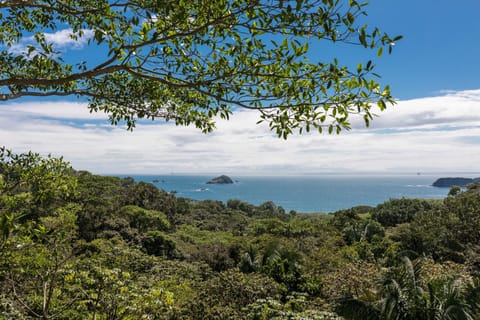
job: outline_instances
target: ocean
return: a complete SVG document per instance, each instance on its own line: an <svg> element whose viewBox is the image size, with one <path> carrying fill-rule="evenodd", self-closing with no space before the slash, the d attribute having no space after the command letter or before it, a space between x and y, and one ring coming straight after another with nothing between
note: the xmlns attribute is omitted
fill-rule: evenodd
<svg viewBox="0 0 480 320"><path fill-rule="evenodd" d="M273 177L229 176L236 182L232 184L207 184L205 183L215 176L198 176L176 175L131 175L137 182L142 181L149 182L168 192L176 192L177 197L184 197L199 200L211 199L225 202L230 199L238 199L256 205L269 201L283 207L287 212L291 210L306 213L327 213L360 205L366 205L375 206L387 200L394 198L444 198L450 189L433 187L430 185L440 176L412 175L382 176L368 176L364 175L352 176L335 176L331 175L319 176Z"/></svg>

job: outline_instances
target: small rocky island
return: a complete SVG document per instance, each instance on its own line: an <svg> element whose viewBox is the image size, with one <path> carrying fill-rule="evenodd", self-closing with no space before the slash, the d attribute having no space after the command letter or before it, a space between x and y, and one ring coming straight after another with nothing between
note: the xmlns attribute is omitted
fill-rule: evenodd
<svg viewBox="0 0 480 320"><path fill-rule="evenodd" d="M225 175L221 175L221 176L214 178L207 182L207 184L232 184L234 183L232 179L229 177Z"/></svg>
<svg viewBox="0 0 480 320"><path fill-rule="evenodd" d="M480 182L480 178L473 178L453 177L447 177L443 178L440 178L435 181L432 185L436 187L451 187L455 185L458 186L463 187L471 183Z"/></svg>

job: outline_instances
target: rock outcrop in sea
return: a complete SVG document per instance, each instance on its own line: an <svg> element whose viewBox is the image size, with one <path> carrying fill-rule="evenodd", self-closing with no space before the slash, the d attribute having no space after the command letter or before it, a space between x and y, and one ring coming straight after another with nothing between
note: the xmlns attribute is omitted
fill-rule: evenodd
<svg viewBox="0 0 480 320"><path fill-rule="evenodd" d="M207 182L207 184L232 184L234 183L232 179L229 177L225 175L221 175L221 176L214 178Z"/></svg>

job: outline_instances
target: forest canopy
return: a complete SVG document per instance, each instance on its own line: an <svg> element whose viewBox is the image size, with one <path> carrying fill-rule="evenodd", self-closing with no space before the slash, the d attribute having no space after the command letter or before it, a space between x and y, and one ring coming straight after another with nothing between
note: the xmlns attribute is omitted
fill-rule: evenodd
<svg viewBox="0 0 480 320"><path fill-rule="evenodd" d="M350 128L349 115L362 116L367 126L373 117L373 107L384 110L387 104L394 102L388 86L380 86L373 61L361 61L355 66L344 65L336 58L317 56L312 47L344 44L345 56L354 48L362 47L381 56L384 49L389 51L402 36L392 37L376 28L361 24L367 4L354 1L327 0L263 1L236 0L196 1L110 1L100 0L70 1L12 1L0 2L0 101L7 101L25 97L77 96L88 100L89 110L107 112L113 125L124 121L130 130L140 118L173 120L177 125L193 125L205 132L213 130L215 117L227 118L238 108L258 110L260 122L264 120L277 135L285 138L293 132L314 129L331 133Z"/></svg>
<svg viewBox="0 0 480 320"><path fill-rule="evenodd" d="M284 209L271 202L255 205L233 198L225 203L212 200L197 201L166 192L149 183L111 176L99 176L83 171L76 171L60 158L42 157L34 153L16 154L0 147L0 319L52 319L65 320L96 319L262 319L295 320L480 319L480 184L474 184L444 199L392 199L375 207L359 206L328 214L286 213Z"/></svg>

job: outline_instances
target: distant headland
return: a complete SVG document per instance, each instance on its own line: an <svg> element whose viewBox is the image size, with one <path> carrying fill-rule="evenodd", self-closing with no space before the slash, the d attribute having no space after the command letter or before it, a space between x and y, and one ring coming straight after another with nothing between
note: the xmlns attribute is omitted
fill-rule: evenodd
<svg viewBox="0 0 480 320"><path fill-rule="evenodd" d="M473 178L453 177L443 177L445 178L440 178L435 181L432 185L436 187L451 187L455 185L458 186L463 187L471 183L480 182L480 177L478 178Z"/></svg>
<svg viewBox="0 0 480 320"><path fill-rule="evenodd" d="M214 178L208 181L207 184L232 184L234 183L232 179L229 177L225 175L221 175L221 176Z"/></svg>

